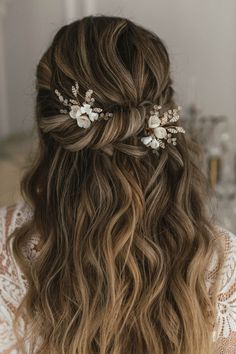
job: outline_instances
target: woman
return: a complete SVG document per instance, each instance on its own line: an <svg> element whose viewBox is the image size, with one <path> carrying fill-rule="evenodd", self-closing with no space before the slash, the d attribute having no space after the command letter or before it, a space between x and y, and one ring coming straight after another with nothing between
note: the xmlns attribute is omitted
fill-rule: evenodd
<svg viewBox="0 0 236 354"><path fill-rule="evenodd" d="M153 33L124 18L99 16L90 16L61 28L38 64L36 111L39 140L38 155L21 183L25 202L1 209L1 281L0 285L1 303L1 353L18 353L109 354L187 354L236 353L235 274L235 235L216 225L209 216L206 208L207 184L198 167L199 148L182 129L179 109L174 101L168 53L162 41Z"/></svg>

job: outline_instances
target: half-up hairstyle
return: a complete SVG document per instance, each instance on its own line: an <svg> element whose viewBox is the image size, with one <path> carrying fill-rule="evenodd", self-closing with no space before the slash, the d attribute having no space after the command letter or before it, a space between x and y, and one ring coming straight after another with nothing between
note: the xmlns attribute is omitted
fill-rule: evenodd
<svg viewBox="0 0 236 354"><path fill-rule="evenodd" d="M175 105L167 50L157 35L124 18L100 16L89 16L61 28L37 66L37 86L36 115L39 139L38 152L34 162L22 180L22 192L33 213L32 218L12 234L14 255L28 282L27 292L17 312L15 322L24 315L32 353L93 354L213 354L212 332L214 324L217 285L209 294L206 284L206 273L214 252L221 251L215 228L208 214L206 203L208 192L207 183L199 168L200 149L187 135L178 134L177 146L169 144L161 152L159 158L140 142L144 127L146 114L152 103L161 105L164 110L173 109ZM109 112L113 112L112 118L95 122L87 129L81 128L67 115L60 114L61 103L55 93L56 88L66 97L73 98L71 88L76 80L79 85L79 97L82 103L86 91L92 88L97 105ZM34 233L40 235L40 253L33 262L28 262L22 253L22 248ZM40 337L42 342L36 347L36 340Z"/></svg>

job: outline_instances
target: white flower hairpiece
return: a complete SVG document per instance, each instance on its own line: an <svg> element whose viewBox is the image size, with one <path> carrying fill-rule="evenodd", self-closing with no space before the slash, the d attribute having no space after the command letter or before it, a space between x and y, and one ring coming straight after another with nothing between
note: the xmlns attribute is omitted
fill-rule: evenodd
<svg viewBox="0 0 236 354"><path fill-rule="evenodd" d="M170 109L162 114L160 112L163 106L154 105L152 110L150 112L150 116L147 116L148 120L148 127L144 128L146 135L140 138L144 145L152 148L153 152L158 153L159 148L165 148L166 144L165 142L175 145L177 144L176 137L172 137L172 134L181 133L185 133L185 130L181 127L170 124L179 120L179 112L182 108L180 106L174 109ZM76 119L79 127L86 128L90 127L91 123L101 118L106 120L113 116L113 113L108 112L104 113L102 108L93 107L95 100L92 96L93 90L89 89L85 94L85 100L81 105L78 98L79 90L79 83L76 81L74 86L72 86L72 93L75 99L64 98L60 92L56 88L55 92L58 97L60 102L67 108L65 109L60 109L60 114L69 114L72 119Z"/></svg>
<svg viewBox="0 0 236 354"><path fill-rule="evenodd" d="M148 118L148 126L145 130L147 135L142 137L141 140L145 145L152 148L153 152L157 152L160 147L164 149L166 146L166 142L175 145L177 144L176 137L172 137L172 134L181 133L185 133L185 131L182 127L169 124L175 122L179 120L180 116L179 117L179 112L182 108L179 106L173 110L171 109L165 112L161 116L160 111L163 106L154 105L153 110L150 111L151 115Z"/></svg>
<svg viewBox="0 0 236 354"><path fill-rule="evenodd" d="M78 99L79 87L78 82L75 82L75 86L72 86L72 93L76 99L65 99L60 92L56 88L55 92L59 99L59 101L68 109L61 109L60 112L62 114L69 114L71 118L76 119L79 127L85 128L89 128L92 122L97 121L100 117L106 119L113 116L111 112L104 113L102 108L93 107L95 100L92 96L93 90L89 89L85 94L85 100L82 105L80 103Z"/></svg>

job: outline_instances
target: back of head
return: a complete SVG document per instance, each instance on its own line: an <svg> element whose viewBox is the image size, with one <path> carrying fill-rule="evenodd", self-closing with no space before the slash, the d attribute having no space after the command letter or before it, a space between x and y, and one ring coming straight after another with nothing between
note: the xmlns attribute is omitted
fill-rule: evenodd
<svg viewBox="0 0 236 354"><path fill-rule="evenodd" d="M27 319L32 332L31 340L41 335L44 341L36 353L51 353L86 354L99 353L126 354L136 353L160 354L169 353L194 354L211 353L212 324L215 314L214 293L209 297L205 282L205 274L216 244L213 227L208 219L205 203L206 182L197 165L197 148L187 135L178 135L178 142L176 146L169 144L156 155L140 142L144 130L146 115L153 103L161 105L164 111L175 108L168 53L164 45L157 35L124 18L100 16L91 16L62 27L39 62L37 70L37 95L36 112L39 137L39 150L34 164L23 178L22 191L34 210L33 219L15 232L13 247L15 256L30 284L21 309L27 308ZM96 121L87 129L80 128L69 115L60 113L61 103L54 91L58 90L65 97L74 98L71 89L75 81L79 86L78 99L83 102L87 90L92 89L97 106L113 114L112 118ZM21 246L35 230L40 234L42 247L39 255L30 266L22 255Z"/></svg>

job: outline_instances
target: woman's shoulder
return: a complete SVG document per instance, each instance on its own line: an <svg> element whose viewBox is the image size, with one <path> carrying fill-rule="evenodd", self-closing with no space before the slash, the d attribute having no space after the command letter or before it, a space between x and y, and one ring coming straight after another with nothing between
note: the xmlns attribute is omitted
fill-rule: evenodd
<svg viewBox="0 0 236 354"><path fill-rule="evenodd" d="M25 221L29 220L32 216L32 210L29 205L24 202L18 202L16 203L11 205L0 207L0 232L1 238L4 238L11 234L14 230L16 228L22 225Z"/></svg>
<svg viewBox="0 0 236 354"><path fill-rule="evenodd" d="M234 328L236 332L236 234L231 231L221 227L219 229L219 234L222 239L223 243L223 265L220 274L221 274L220 279L218 298L222 300L227 302L227 304L231 306L231 310L233 310L235 314L234 317ZM234 309L232 306L232 300L233 302ZM225 332L226 336L228 334Z"/></svg>
<svg viewBox="0 0 236 354"><path fill-rule="evenodd" d="M7 258L16 264L16 263L12 256L12 240L10 240L9 245L9 253L7 247L7 240L10 236L16 229L21 227L24 223L30 221L33 215L33 210L29 205L24 202L18 202L18 203L0 208L0 263L2 258ZM40 238L38 234L32 233L28 238L21 250L26 259L29 261L33 260L38 254L40 247Z"/></svg>
<svg viewBox="0 0 236 354"><path fill-rule="evenodd" d="M22 225L32 217L32 212L30 208L25 202L19 202L14 204L6 206L0 207L0 266L1 264L0 273L1 274L4 268L3 266L6 263L11 261L11 253L7 247L7 240L12 233L19 227ZM11 241L9 245L11 249Z"/></svg>
<svg viewBox="0 0 236 354"><path fill-rule="evenodd" d="M222 226L218 224L214 225L215 233L214 238L219 242L215 243L219 246L220 244L221 253L219 251L219 247L216 246L208 269L207 276L208 286L210 286L211 279L213 282L218 270L219 262L219 253L223 259L221 259L223 266L221 269L221 290L223 290L223 279L225 274L228 273L228 268L232 269L232 265L236 258L236 234Z"/></svg>
<svg viewBox="0 0 236 354"><path fill-rule="evenodd" d="M0 207L0 256L1 266L4 260L4 264L10 262L11 252L11 241L9 245L10 249L7 248L7 240L10 236L15 230L23 225L26 221L30 220L33 214L31 208L24 202L18 202L12 205L4 206ZM2 269L0 266L0 274L2 273Z"/></svg>
<svg viewBox="0 0 236 354"><path fill-rule="evenodd" d="M223 254L222 265L219 271L219 279L217 297L217 314L213 336L217 347L217 352L226 353L231 353L232 347L235 353L236 345L236 234L233 232L221 226L216 225L216 235L220 240L223 247ZM219 260L217 252L215 252L207 274L207 283L210 288L213 284L218 270Z"/></svg>
<svg viewBox="0 0 236 354"><path fill-rule="evenodd" d="M222 255L223 257L222 262L222 266L220 270L219 294L229 291L235 285L236 281L236 234L222 226L216 225L216 234L217 238L221 241L221 245L223 246L223 251ZM216 249L210 266L208 276L209 274L209 279L214 277L215 271L217 271L219 262L219 257Z"/></svg>
<svg viewBox="0 0 236 354"><path fill-rule="evenodd" d="M0 208L0 352L10 352L11 348L14 348L15 342L15 338L12 329L12 321L15 313L25 293L27 285L19 268L12 256L11 247L11 242L10 245L10 251L7 247L6 240L16 228L21 226L26 221L33 215L30 209L25 203L21 202L13 205L6 206Z"/></svg>

